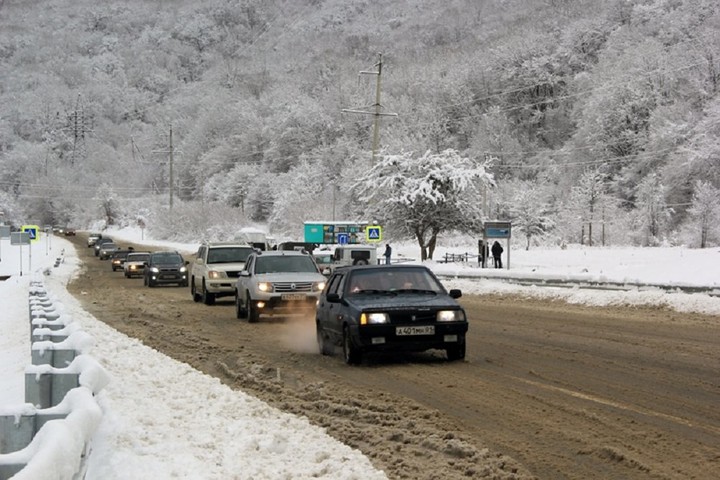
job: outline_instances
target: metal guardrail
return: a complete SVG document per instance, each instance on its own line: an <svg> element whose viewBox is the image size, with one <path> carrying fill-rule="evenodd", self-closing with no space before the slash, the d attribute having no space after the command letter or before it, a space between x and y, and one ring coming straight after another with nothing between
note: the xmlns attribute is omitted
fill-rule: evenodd
<svg viewBox="0 0 720 480"><path fill-rule="evenodd" d="M448 274L438 273L437 276L442 279L487 280L495 280L525 286L571 288L579 288L601 290L632 291L659 290L667 292L698 293L706 294L711 296L720 297L720 287L714 286L699 286L630 282L596 281L553 278L537 278L491 275L493 276L455 274Z"/></svg>

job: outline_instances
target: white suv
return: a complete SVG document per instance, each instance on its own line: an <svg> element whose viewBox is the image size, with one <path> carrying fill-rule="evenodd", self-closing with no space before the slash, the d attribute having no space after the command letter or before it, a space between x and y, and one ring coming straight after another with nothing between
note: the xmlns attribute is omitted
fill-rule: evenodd
<svg viewBox="0 0 720 480"><path fill-rule="evenodd" d="M192 262L190 270L190 284L192 299L197 302L201 301L207 305L215 304L215 299L220 297L231 296L235 295L235 283L241 270L245 267L245 263L248 257L254 250L250 245L242 243L205 243L200 246Z"/></svg>
<svg viewBox="0 0 720 480"><path fill-rule="evenodd" d="M297 251L279 251L255 252L248 257L245 267L238 278L235 289L236 318L247 318L250 323L258 322L261 314L284 314L307 313L314 315L318 299L325 286L326 278L320 272L314 260L308 253Z"/></svg>

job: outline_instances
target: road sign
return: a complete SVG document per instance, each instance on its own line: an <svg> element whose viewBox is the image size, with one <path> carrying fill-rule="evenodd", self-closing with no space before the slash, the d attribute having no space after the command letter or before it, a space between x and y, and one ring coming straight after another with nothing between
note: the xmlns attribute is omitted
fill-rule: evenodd
<svg viewBox="0 0 720 480"><path fill-rule="evenodd" d="M30 236L28 232L11 232L10 237L11 241L11 245L30 245L31 241Z"/></svg>
<svg viewBox="0 0 720 480"><path fill-rule="evenodd" d="M9 238L11 233L11 227L6 225L0 225L0 238Z"/></svg>
<svg viewBox="0 0 720 480"><path fill-rule="evenodd" d="M487 238L507 238L507 239L511 238L511 222L484 222L484 236Z"/></svg>
<svg viewBox="0 0 720 480"><path fill-rule="evenodd" d="M366 229L366 240L369 242L378 242L382 241L382 227L378 226L367 226Z"/></svg>
<svg viewBox="0 0 720 480"><path fill-rule="evenodd" d="M40 228L36 225L24 225L20 228L22 232L26 232L28 233L30 237L30 241L34 243L35 242L39 240L39 236Z"/></svg>
<svg viewBox="0 0 720 480"><path fill-rule="evenodd" d="M336 237L337 237L337 243L341 245L347 245L349 242L349 234L345 233L338 233Z"/></svg>

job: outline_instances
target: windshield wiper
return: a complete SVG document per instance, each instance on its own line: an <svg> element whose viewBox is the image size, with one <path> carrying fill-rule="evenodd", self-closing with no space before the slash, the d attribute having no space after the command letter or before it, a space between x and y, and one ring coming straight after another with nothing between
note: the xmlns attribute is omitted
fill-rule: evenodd
<svg viewBox="0 0 720 480"><path fill-rule="evenodd" d="M426 294L430 294L437 295L437 292L432 290L418 289L399 289L394 291L397 293L409 293Z"/></svg>

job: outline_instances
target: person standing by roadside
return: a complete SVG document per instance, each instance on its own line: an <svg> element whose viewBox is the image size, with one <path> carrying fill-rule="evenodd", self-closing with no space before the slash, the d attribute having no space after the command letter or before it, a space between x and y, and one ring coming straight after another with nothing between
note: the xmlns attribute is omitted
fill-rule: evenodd
<svg viewBox="0 0 720 480"><path fill-rule="evenodd" d="M392 247L388 244L386 244L386 246L385 250L383 254L385 258L385 263L386 265L390 265L391 263Z"/></svg>
<svg viewBox="0 0 720 480"><path fill-rule="evenodd" d="M495 241L491 248L491 252L493 256L494 262L494 268L502 268L502 261L501 256L504 250L498 241Z"/></svg>

